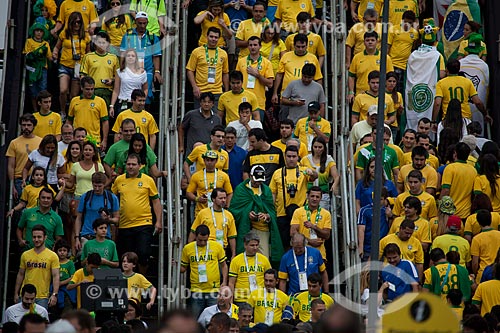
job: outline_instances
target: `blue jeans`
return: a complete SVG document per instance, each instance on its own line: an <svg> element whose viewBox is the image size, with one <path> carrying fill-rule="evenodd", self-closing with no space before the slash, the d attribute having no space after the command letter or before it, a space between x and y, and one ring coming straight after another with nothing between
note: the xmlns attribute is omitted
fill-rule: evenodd
<svg viewBox="0 0 500 333"><path fill-rule="evenodd" d="M22 178L16 178L14 181L14 186L18 194L19 199L20 198L23 191L22 182Z"/></svg>
<svg viewBox="0 0 500 333"><path fill-rule="evenodd" d="M207 307L217 304L217 296L215 291L213 294L209 293L192 292L189 301L189 308L192 312L192 315L196 318L198 318L202 311Z"/></svg>
<svg viewBox="0 0 500 333"><path fill-rule="evenodd" d="M35 301L35 303L43 307L48 310L48 306L49 298L36 298Z"/></svg>

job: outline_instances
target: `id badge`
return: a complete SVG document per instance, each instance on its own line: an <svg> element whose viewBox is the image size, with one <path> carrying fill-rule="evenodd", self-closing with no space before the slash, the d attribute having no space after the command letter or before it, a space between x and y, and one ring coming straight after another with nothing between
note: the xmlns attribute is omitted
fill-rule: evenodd
<svg viewBox="0 0 500 333"><path fill-rule="evenodd" d="M219 230L216 230L216 240L219 244L223 246L224 244L224 232L225 231L217 229Z"/></svg>
<svg viewBox="0 0 500 333"><path fill-rule="evenodd" d="M208 278L207 273L206 264L198 264L198 270L199 278L199 282L202 283L208 282Z"/></svg>
<svg viewBox="0 0 500 333"><path fill-rule="evenodd" d="M306 272L299 272L299 285L300 291L303 291L308 290L307 276Z"/></svg>
<svg viewBox="0 0 500 333"><path fill-rule="evenodd" d="M145 56L145 52L143 51L138 51L137 54L139 66L140 68L144 69Z"/></svg>
<svg viewBox="0 0 500 333"><path fill-rule="evenodd" d="M274 323L274 311L270 310L266 310L265 317L265 324L269 326L272 326Z"/></svg>
<svg viewBox="0 0 500 333"><path fill-rule="evenodd" d="M314 240L318 239L318 237L316 233L313 229L308 230L310 231L310 235L309 238Z"/></svg>
<svg viewBox="0 0 500 333"><path fill-rule="evenodd" d="M252 292L258 288L256 277L256 275L249 275L249 279L250 291Z"/></svg>
<svg viewBox="0 0 500 333"><path fill-rule="evenodd" d="M388 285L388 287L391 291L396 292L396 286L392 283L388 282L389 287Z"/></svg>
<svg viewBox="0 0 500 333"><path fill-rule="evenodd" d="M216 73L216 68L214 67L208 67L208 74L207 83L215 83Z"/></svg>
<svg viewBox="0 0 500 333"><path fill-rule="evenodd" d="M309 151L312 151L312 143L315 137L315 136L311 134L307 134L307 147Z"/></svg>
<svg viewBox="0 0 500 333"><path fill-rule="evenodd" d="M252 75L248 75L248 79L246 88L249 89L254 89L255 87L256 77Z"/></svg>
<svg viewBox="0 0 500 333"><path fill-rule="evenodd" d="M77 78L77 80L80 76L80 70L81 66L79 62L75 63L74 70L74 78Z"/></svg>

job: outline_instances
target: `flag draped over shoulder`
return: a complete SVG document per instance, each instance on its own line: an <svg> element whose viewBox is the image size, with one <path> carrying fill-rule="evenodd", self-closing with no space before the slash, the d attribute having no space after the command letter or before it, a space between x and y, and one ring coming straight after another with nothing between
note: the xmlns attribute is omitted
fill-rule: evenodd
<svg viewBox="0 0 500 333"><path fill-rule="evenodd" d="M243 240L245 235L251 231L251 222L249 218L250 211L259 212L264 212L270 214L271 219L269 223L270 241L270 261L279 263L284 252L277 224L277 218L272 193L268 185L261 184L262 195L255 195L247 185L251 179L247 179L235 188L229 210L233 214L237 228L237 243L236 254L244 252Z"/></svg>
<svg viewBox="0 0 500 333"><path fill-rule="evenodd" d="M440 53L433 46L422 45L409 56L407 68L405 92L406 102L406 128L416 129L419 119L426 117L432 120L432 115L435 93L436 85L439 78L439 73L441 69L439 65L440 61Z"/></svg>
<svg viewBox="0 0 500 333"><path fill-rule="evenodd" d="M480 24L481 22L480 9L477 0L454 0L447 8L441 31L441 41L445 59L456 58L456 54L461 41L463 40L463 30L465 23L471 20Z"/></svg>

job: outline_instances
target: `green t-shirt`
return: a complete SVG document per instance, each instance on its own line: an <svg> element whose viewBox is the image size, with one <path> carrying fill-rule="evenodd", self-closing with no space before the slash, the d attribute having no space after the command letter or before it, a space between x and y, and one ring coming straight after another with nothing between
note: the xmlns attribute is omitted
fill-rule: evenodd
<svg viewBox="0 0 500 333"><path fill-rule="evenodd" d="M68 260L68 262L60 264L60 281L62 281L71 278L75 272L75 266L73 261L72 260Z"/></svg>
<svg viewBox="0 0 500 333"><path fill-rule="evenodd" d="M384 144L383 150L384 148L383 163L384 171L385 175L385 179L394 181L393 176L392 170L399 167L399 162L395 150L385 145ZM371 144L367 146L360 149L356 166L356 168L364 170L369 160L374 157L376 152L374 147Z"/></svg>
<svg viewBox="0 0 500 333"><path fill-rule="evenodd" d="M27 209L22 214L18 226L19 229L24 229L25 233L24 239L27 241L27 247L22 250L30 249L34 247L32 236L32 228L39 223L45 227L47 238L44 245L49 249L52 249L54 245L56 236L64 236L64 233L62 221L59 215L51 209L48 213L44 214L39 210L39 206Z"/></svg>
<svg viewBox="0 0 500 333"><path fill-rule="evenodd" d="M98 242L95 238L86 242L82 250L81 259L82 261L86 259L90 253L97 253L104 259L114 262L118 262L118 256L115 242L106 238L103 242ZM98 268L111 268L108 266L103 264Z"/></svg>
<svg viewBox="0 0 500 333"><path fill-rule="evenodd" d="M140 171L145 174L149 174L150 169L157 161L157 157L152 149L151 149L148 144L147 149L146 160L146 164L141 166L141 167ZM125 168L126 160L128 156L128 148L127 151L123 152L116 163L118 168L121 168L125 173Z"/></svg>
<svg viewBox="0 0 500 333"><path fill-rule="evenodd" d="M129 143L124 140L120 140L109 147L108 151L103 161L105 163L111 167L115 166L114 167L114 171L116 172L117 170L117 163L119 159L124 153L128 151L129 147Z"/></svg>

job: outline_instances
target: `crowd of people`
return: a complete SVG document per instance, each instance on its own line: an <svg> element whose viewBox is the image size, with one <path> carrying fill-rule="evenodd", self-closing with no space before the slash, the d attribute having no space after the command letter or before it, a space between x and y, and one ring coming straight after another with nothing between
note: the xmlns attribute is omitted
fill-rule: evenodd
<svg viewBox="0 0 500 333"><path fill-rule="evenodd" d="M324 245L332 237L340 237L340 230L332 230L332 201L338 196L341 181L335 159L329 153L337 127L326 119L324 78L326 49L320 33L332 25L322 17L323 1L186 0L182 5L187 11L192 34L199 42L187 56L186 73L195 106L180 119L178 153L184 154L182 190L189 203L186 243L181 248L180 273L186 274L190 293L186 302L189 312L175 311L165 314L160 329L166 332L199 332L242 332L329 331L360 332L361 317L335 304L329 293L331 249ZM169 173L158 168L156 154L158 126L154 116L154 86L161 83L161 40L167 32L165 1L111 0L105 4L88 0L37 0L34 9L35 19L24 49L33 112L19 116L20 136L11 142L7 151L9 176L16 205L6 214L16 220L16 235L21 255L14 291L14 304L5 311L2 322L6 331L31 332L27 327L62 317L47 332L72 324L76 332L91 332L92 320L84 310L82 286L93 282L95 270L120 268L128 286L128 310L125 315L126 326L108 323L101 330L145 331L147 327L140 314L154 306L158 293L147 276L155 235L164 231L162 206L156 182ZM465 73L473 65L482 65L487 54L479 23L470 20L464 27L464 39L454 56L442 56L434 20L418 17L425 8L425 1L390 1L390 23L384 110L377 109L380 75L381 5L362 0L350 2L354 23L346 38L346 60L352 163L355 167L358 253L362 262L381 259L387 264L380 276L380 309L407 292L428 291L441 297L457 314L465 326L475 329L486 322L489 333L500 319L499 305L500 221L500 150L497 144L483 138L485 125L492 123L483 95ZM417 119L411 115L421 101L403 91L420 74L418 83L433 87L433 98ZM383 174L375 175L375 143L377 130L384 130ZM374 259L370 249L373 214L380 214L380 252ZM376 177L383 178L381 210L374 213L373 188ZM362 273L361 301L367 303L369 270ZM433 74L424 79L419 67L424 57ZM376 128L377 117L384 117L384 128Z"/></svg>

